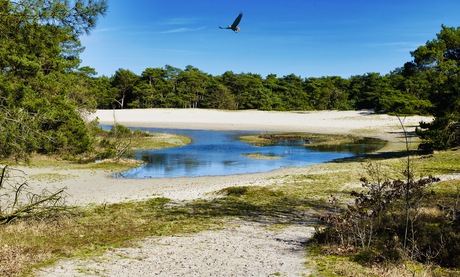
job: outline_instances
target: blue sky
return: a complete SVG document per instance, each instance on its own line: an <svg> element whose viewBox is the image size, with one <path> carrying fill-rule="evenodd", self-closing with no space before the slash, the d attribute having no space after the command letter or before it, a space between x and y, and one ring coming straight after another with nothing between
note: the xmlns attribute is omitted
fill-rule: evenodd
<svg viewBox="0 0 460 277"><path fill-rule="evenodd" d="M140 75L145 68L163 67L167 64L182 69L189 65L216 76L228 71L236 73L255 73L265 76L272 73L280 77L293 73L302 77L341 76L345 78L370 72L386 74L412 59L409 52L435 38L441 29L441 24L451 27L460 27L460 0L277 0L223 0L219 1L201 0L188 1L182 0L108 0L109 8L107 15L99 19L97 27L90 34L81 38L85 51L81 54L82 66L91 66L101 75L112 76L119 68L128 69ZM239 34L217 28L231 24L240 11L244 13Z"/></svg>

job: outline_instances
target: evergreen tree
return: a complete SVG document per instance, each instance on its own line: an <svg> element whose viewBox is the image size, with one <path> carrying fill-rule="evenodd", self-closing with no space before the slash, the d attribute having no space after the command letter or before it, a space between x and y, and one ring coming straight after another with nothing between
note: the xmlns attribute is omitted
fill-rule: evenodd
<svg viewBox="0 0 460 277"><path fill-rule="evenodd" d="M79 38L81 34L87 33L94 27L98 17L105 14L107 8L106 1L92 1L76 0L71 2L63 0L44 0L40 1L30 0L14 1L0 0L0 145L2 145L1 156L14 156L18 158L25 158L31 153L36 151L45 153L63 151L67 153L81 153L90 148L91 142L79 113L80 108L94 108L95 103L87 98L87 88L84 82L85 69L77 69L80 63L79 54L82 50Z"/></svg>
<svg viewBox="0 0 460 277"><path fill-rule="evenodd" d="M442 24L442 30L437 34L437 38L427 42L425 46L421 46L411 53L414 58L413 63L411 67L414 73L423 77L427 81L429 93L429 99L433 106L430 113L435 117L433 121L429 123L422 123L421 126L423 130L419 130L418 133L424 141L420 146L424 149L430 150L437 149L444 149L460 145L460 56L460 28L447 27Z"/></svg>

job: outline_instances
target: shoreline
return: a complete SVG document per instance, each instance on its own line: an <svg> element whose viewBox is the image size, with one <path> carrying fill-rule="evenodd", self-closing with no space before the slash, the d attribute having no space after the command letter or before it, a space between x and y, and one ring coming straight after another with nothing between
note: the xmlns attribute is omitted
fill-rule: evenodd
<svg viewBox="0 0 460 277"><path fill-rule="evenodd" d="M53 266L37 270L38 276L50 276L79 275L81 269L107 273L113 276L123 275L130 276L156 274L160 276L183 275L224 275L228 276L261 275L269 276L277 274L289 276L310 274L315 271L305 265L307 257L303 247L304 243L314 235L315 228L309 224L285 226L281 229L267 229L268 224L237 220L227 220L224 228L220 230L211 230L198 233L161 237L152 237L139 241L134 247L109 250L99 259L80 259L64 260ZM116 123L131 127L223 130L255 130L285 132L297 132L327 134L343 134L372 137L386 140L391 143L400 143L404 140L398 118L385 115L377 115L366 111L280 112L197 110L151 109L147 110L100 110L88 116L87 120L98 118L100 124L112 125ZM68 200L69 204L77 205L100 204L142 200L154 197L165 197L178 202L199 199L210 199L216 197L216 192L225 188L240 186L264 186L275 185L294 175L324 173L331 169L321 164L301 167L286 167L267 172L236 175L195 177L136 179L120 179L112 178L110 172L98 170L82 170L59 168L26 168L27 174L55 174L64 178L44 183L34 179L32 186L40 190L67 187ZM430 120L426 117L408 117L404 123L411 132L420 120Z"/></svg>
<svg viewBox="0 0 460 277"><path fill-rule="evenodd" d="M136 127L197 129L204 128L212 130L258 130L286 132L304 132L328 134L344 134L365 136L383 139L391 143L401 143L405 140L398 126L399 122L396 117L374 114L364 111L279 112L199 110L193 109L177 110L173 109L150 109L146 110L99 110L86 118L91 120L97 117L100 124L112 124L116 123L131 127ZM40 168L21 168L29 176L51 175L53 180L48 180L44 183L42 178L31 178L30 184L37 192L46 189L51 191L66 187L67 201L69 205L77 205L100 204L142 200L152 197L165 197L177 201L186 201L195 199L212 197L213 193L230 186L265 186L276 182L275 177L313 172L318 169L315 165L303 167L288 167L266 172L235 175L170 178L134 179L121 179L113 178L110 172L99 170L83 170L52 167ZM406 118L406 125L410 126L428 118L419 116Z"/></svg>
<svg viewBox="0 0 460 277"><path fill-rule="evenodd" d="M87 121L98 119L99 124L110 125L119 124L131 127L140 127L182 129L229 130L243 130L310 133L325 134L342 134L374 137L390 141L400 141L402 131L400 123L397 117L384 114L376 114L369 110L351 111L291 111L287 112L248 110L235 111L204 109L126 109L124 110L99 110L86 116ZM408 116L402 119L409 132L414 131L421 121L431 121L433 117L421 116Z"/></svg>

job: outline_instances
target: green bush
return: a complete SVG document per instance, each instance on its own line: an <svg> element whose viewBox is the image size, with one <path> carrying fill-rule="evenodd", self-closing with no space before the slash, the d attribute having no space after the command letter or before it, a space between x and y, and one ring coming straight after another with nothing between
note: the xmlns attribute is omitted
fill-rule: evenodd
<svg viewBox="0 0 460 277"><path fill-rule="evenodd" d="M113 125L110 132L109 131L109 136L117 138L128 138L132 136L133 135L133 131L127 127L119 124L114 124L116 125Z"/></svg>

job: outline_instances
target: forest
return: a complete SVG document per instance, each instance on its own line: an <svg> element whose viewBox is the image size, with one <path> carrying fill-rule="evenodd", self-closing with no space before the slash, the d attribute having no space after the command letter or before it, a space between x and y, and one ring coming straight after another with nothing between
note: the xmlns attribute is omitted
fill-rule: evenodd
<svg viewBox="0 0 460 277"><path fill-rule="evenodd" d="M139 76L128 69L119 69L111 76L98 76L96 69L81 66L79 55L84 49L80 41L80 35L91 31L95 27L97 19L106 12L106 1L90 2L78 1L73 9L66 9L64 5L48 5L46 1L22 5L21 2L0 0L0 144L5 146L0 149L0 157L10 157L14 152L26 156L30 153L56 153L61 152L76 154L92 151L92 144L88 129L81 117L82 113L96 109L159 108L201 108L238 110L251 109L284 111L315 110L348 110L371 109L377 112L402 115L419 114L435 116L435 121L422 123L417 133L425 140L421 147L427 150L443 149L459 145L460 77L460 28L443 26L435 38L411 52L413 59L388 74L371 72L345 78L337 76L311 77L303 78L297 75L277 76L273 74L264 77L256 73L236 73L228 71L219 76L213 76L190 65L183 70L167 64L161 68L146 68Z"/></svg>
<svg viewBox="0 0 460 277"><path fill-rule="evenodd" d="M319 78L305 78L292 74L281 77L271 74L265 77L254 73L235 73L228 71L219 76L212 76L190 65L183 69L176 68L167 64L164 68L146 68L140 76L127 69L119 69L110 77L97 77L93 79L98 87L96 97L97 107L103 109L148 108L204 108L237 110L242 109L251 109L285 111L298 110L346 110L369 109L384 113L413 114L429 114L431 105L428 88L414 86L417 81L412 78L405 78L407 71L403 68L384 76L377 73L368 73L348 78L343 78L339 76L327 76Z"/></svg>

